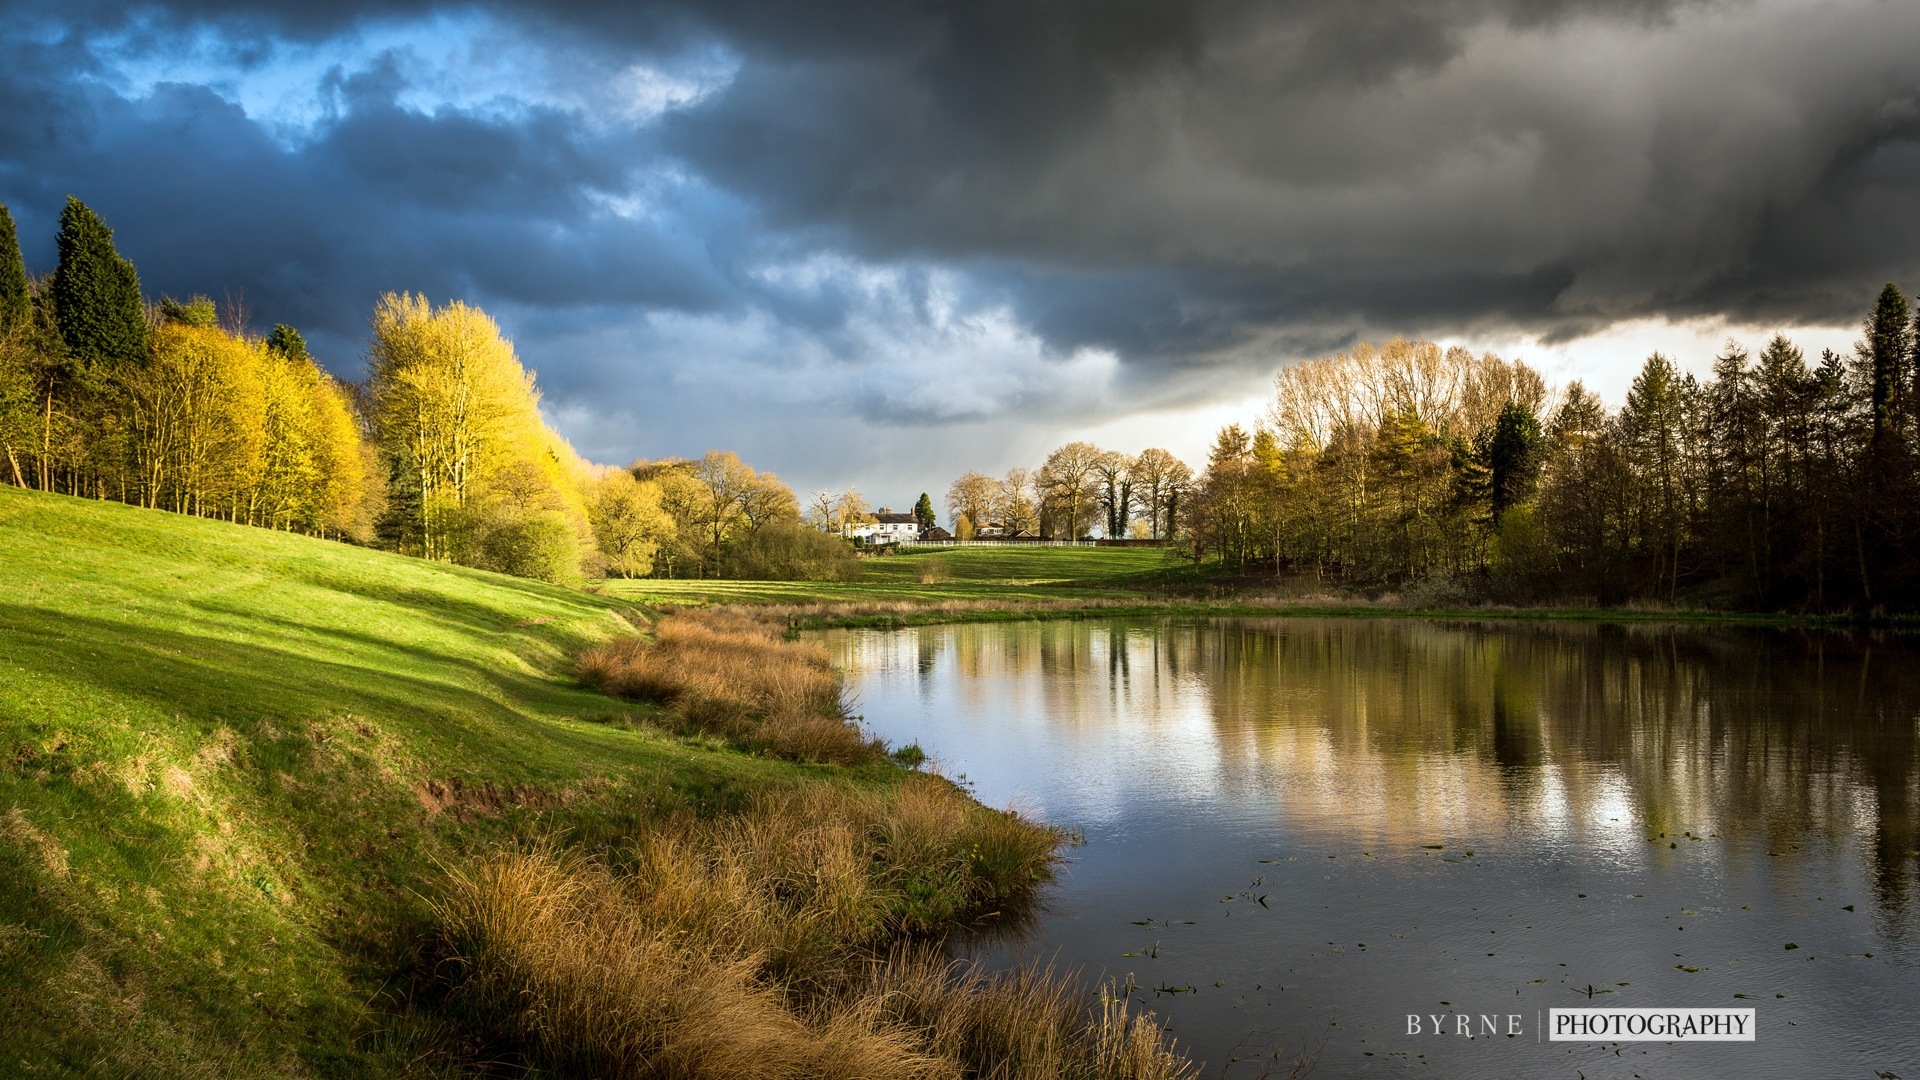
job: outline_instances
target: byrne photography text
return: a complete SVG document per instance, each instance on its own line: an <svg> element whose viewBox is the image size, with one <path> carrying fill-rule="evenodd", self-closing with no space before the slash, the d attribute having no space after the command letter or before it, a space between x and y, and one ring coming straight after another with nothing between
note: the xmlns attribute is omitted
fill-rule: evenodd
<svg viewBox="0 0 1920 1080"><path fill-rule="evenodd" d="M1541 1032L1550 1041L1651 1041L1674 1042L1713 1041L1755 1041L1755 1010L1748 1008L1595 1008L1591 1009L1551 1009ZM1472 1038L1519 1037L1527 1033L1524 1014L1406 1013L1408 1036L1434 1035Z"/></svg>

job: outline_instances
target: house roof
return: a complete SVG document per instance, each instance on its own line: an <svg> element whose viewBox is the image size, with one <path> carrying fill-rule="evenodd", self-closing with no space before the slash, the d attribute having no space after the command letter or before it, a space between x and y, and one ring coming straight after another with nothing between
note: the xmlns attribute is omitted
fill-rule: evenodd
<svg viewBox="0 0 1920 1080"><path fill-rule="evenodd" d="M917 524L918 520L913 514L885 513L879 513L872 516L878 524Z"/></svg>

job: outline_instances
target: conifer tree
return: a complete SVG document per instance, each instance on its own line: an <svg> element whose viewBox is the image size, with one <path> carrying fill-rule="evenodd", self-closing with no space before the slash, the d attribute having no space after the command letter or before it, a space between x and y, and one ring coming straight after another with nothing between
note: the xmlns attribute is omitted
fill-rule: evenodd
<svg viewBox="0 0 1920 1080"><path fill-rule="evenodd" d="M935 511L928 493L922 492L913 509L913 514L922 532L932 529L937 522Z"/></svg>
<svg viewBox="0 0 1920 1080"><path fill-rule="evenodd" d="M1491 521L1497 526L1508 510L1532 497L1540 474L1543 439L1540 422L1531 410L1511 398L1498 415L1487 443L1485 458L1490 474Z"/></svg>
<svg viewBox="0 0 1920 1080"><path fill-rule="evenodd" d="M266 339L266 345L269 351L288 360L298 361L311 359L304 338L297 329L283 324L276 323Z"/></svg>
<svg viewBox="0 0 1920 1080"><path fill-rule="evenodd" d="M7 206L0 203L0 333L25 323L31 315L28 278L18 242L15 224Z"/></svg>
<svg viewBox="0 0 1920 1080"><path fill-rule="evenodd" d="M1878 442L1894 422L1901 389L1901 377L1908 362L1911 349L1908 300L1895 284L1887 283L1866 323L1865 358L1869 363L1871 412L1874 440Z"/></svg>
<svg viewBox="0 0 1920 1080"><path fill-rule="evenodd" d="M52 281L52 294L58 328L69 349L84 362L112 368L140 361L147 350L147 327L138 278L134 266L115 251L111 229L79 199L69 196L58 236L59 264Z"/></svg>

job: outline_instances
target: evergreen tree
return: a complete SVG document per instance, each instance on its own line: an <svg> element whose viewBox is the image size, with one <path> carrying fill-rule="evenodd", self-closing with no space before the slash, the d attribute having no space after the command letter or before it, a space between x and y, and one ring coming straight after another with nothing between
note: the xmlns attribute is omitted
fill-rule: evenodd
<svg viewBox="0 0 1920 1080"><path fill-rule="evenodd" d="M133 265L116 252L109 227L84 203L70 196L62 215L58 241L59 263L51 286L58 328L69 349L82 361L111 369L143 359L147 348L147 329L139 282Z"/></svg>
<svg viewBox="0 0 1920 1080"><path fill-rule="evenodd" d="M266 339L266 346L269 351L288 360L310 360L311 357L303 337L298 330L284 324L276 323Z"/></svg>
<svg viewBox="0 0 1920 1080"><path fill-rule="evenodd" d="M0 333L25 323L31 316L28 278L18 242L15 224L7 206L0 203Z"/></svg>
<svg viewBox="0 0 1920 1080"><path fill-rule="evenodd" d="M1689 450L1689 396L1687 383L1669 359L1655 351L1632 384L1619 418L1623 445L1633 472L1637 492L1636 528L1639 552L1652 562L1652 585L1663 585L1669 601L1677 593L1680 551L1686 531L1686 460Z"/></svg>
<svg viewBox="0 0 1920 1080"><path fill-rule="evenodd" d="M913 514L920 529L923 533L933 528L937 522L935 511L928 493L922 492L919 497L913 509Z"/></svg>
<svg viewBox="0 0 1920 1080"><path fill-rule="evenodd" d="M1538 419L1531 410L1517 401L1509 400L1498 415L1486 445L1484 456L1489 475L1489 490L1492 523L1497 526L1508 509L1532 497L1541 469L1542 430Z"/></svg>
<svg viewBox="0 0 1920 1080"><path fill-rule="evenodd" d="M1893 425L1901 391L1901 377L1908 362L1911 350L1908 300L1895 284L1887 283L1866 323L1866 340L1863 344L1870 377L1870 401L1874 440L1878 443Z"/></svg>

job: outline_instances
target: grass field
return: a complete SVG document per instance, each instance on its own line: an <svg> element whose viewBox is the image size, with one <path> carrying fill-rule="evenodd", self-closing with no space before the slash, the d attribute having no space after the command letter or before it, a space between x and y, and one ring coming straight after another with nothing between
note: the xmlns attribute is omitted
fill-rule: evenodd
<svg viewBox="0 0 1920 1080"><path fill-rule="evenodd" d="M1778 613L1744 613L1647 605L1631 608L1477 607L1424 607L1397 597L1372 598L1303 581L1277 581L1259 572L1227 578L1213 565L1198 568L1162 548L1034 547L907 548L900 553L862 558L860 579L852 582L772 582L725 580L608 580L605 594L650 605L705 604L768 607L795 625L896 626L942 621L1108 614L1214 616L1496 619L1625 622L1697 622L1785 625L1832 623L1834 618Z"/></svg>
<svg viewBox="0 0 1920 1080"><path fill-rule="evenodd" d="M671 808L739 804L748 792L801 784L822 770L717 749L617 723L649 708L578 688L567 672L576 650L631 628L619 600L273 532L0 486L0 912L0 1075L203 1076L393 1076L413 1073L438 1020L393 1015L405 1003L441 868L504 837L560 831L577 844L628 833L635 820Z"/></svg>
<svg viewBox="0 0 1920 1080"><path fill-rule="evenodd" d="M922 603L989 601L1015 607L1029 603L1086 600L1139 600L1164 597L1206 582L1188 563L1156 548L1032 547L907 548L903 552L862 558L860 579L852 582L766 582L645 579L607 582L607 594L648 603L847 604L899 602Z"/></svg>

